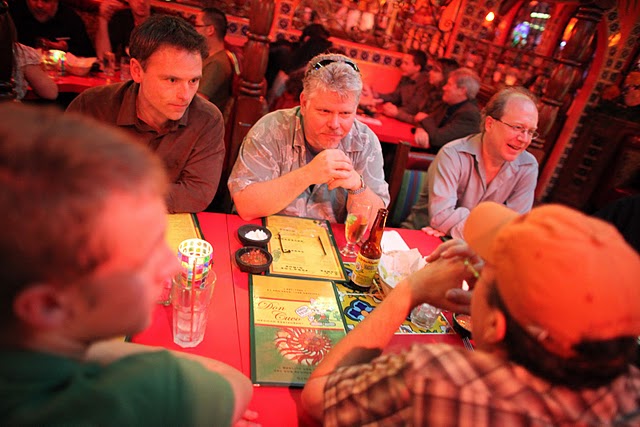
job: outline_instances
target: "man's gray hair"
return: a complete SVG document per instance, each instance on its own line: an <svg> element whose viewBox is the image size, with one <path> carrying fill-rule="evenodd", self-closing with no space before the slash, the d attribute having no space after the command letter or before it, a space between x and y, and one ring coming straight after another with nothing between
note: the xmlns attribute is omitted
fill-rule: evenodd
<svg viewBox="0 0 640 427"><path fill-rule="evenodd" d="M346 56L338 54L322 54L314 57L308 64L303 83L303 90L308 96L316 92L336 92L342 98L346 98L353 95L359 100L363 85L359 70L355 62Z"/></svg>
<svg viewBox="0 0 640 427"><path fill-rule="evenodd" d="M468 100L475 99L480 88L481 82L480 78L475 71L469 68L463 67L457 69L453 71L449 74L449 78L453 78L455 82L457 87L462 88L463 86L466 90Z"/></svg>

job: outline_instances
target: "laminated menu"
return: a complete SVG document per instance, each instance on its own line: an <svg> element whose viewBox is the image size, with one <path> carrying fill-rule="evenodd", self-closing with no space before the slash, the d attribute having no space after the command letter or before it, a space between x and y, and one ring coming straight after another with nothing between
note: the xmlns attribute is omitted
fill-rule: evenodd
<svg viewBox="0 0 640 427"><path fill-rule="evenodd" d="M271 274L318 279L323 279L344 282L348 280L344 271L342 261L337 250L334 237L327 221L315 219L275 215L264 218L264 224L272 234L268 248L273 257L269 272Z"/></svg>
<svg viewBox="0 0 640 427"><path fill-rule="evenodd" d="M252 381L257 384L264 384L302 387L316 366L341 338L347 335L334 283L330 281L302 279L272 276L250 275L251 311L251 343Z"/></svg>
<svg viewBox="0 0 640 427"><path fill-rule="evenodd" d="M197 238L202 239L203 237L196 215L188 213L167 214L167 223L166 240L172 251L177 252L178 247L181 242L188 239Z"/></svg>

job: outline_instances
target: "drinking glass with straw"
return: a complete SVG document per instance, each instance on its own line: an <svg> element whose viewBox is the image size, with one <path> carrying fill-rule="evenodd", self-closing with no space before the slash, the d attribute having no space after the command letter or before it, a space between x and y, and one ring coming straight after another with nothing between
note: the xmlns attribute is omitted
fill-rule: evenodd
<svg viewBox="0 0 640 427"><path fill-rule="evenodd" d="M173 323L173 330L174 342L183 347L195 347L203 340L207 322L210 303L212 294L216 279L215 272L211 269L213 248L211 244L201 239L187 239L180 244L178 250L178 257L181 263L181 271L174 279L172 289Z"/></svg>

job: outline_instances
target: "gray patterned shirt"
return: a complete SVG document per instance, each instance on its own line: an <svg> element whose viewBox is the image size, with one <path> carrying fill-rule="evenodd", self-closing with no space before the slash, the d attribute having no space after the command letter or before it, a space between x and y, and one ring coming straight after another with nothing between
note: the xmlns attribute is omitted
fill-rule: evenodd
<svg viewBox="0 0 640 427"><path fill-rule="evenodd" d="M300 106L295 108L275 111L261 118L249 131L242 144L235 164L228 182L229 191L232 196L253 183L270 181L308 164L313 158L305 141ZM388 205L390 198L387 184L384 179L382 150L378 138L369 128L356 119L350 131L341 141L337 148L343 151L351 160L356 171L361 174L366 185ZM280 214L330 220L330 222L345 222L346 216L347 189L341 188L329 190L327 184L322 184L307 189L296 197Z"/></svg>

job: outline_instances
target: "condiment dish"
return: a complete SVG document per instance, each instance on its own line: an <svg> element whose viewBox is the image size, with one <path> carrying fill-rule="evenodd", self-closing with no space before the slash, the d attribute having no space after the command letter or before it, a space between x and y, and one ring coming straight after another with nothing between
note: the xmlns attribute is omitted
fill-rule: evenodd
<svg viewBox="0 0 640 427"><path fill-rule="evenodd" d="M273 260L272 256L268 251L263 248L254 246L246 246L235 251L235 259L237 264L241 271L254 274L259 274L267 271ZM258 258L266 259L266 262L256 263L255 260L260 261Z"/></svg>
<svg viewBox="0 0 640 427"><path fill-rule="evenodd" d="M262 226L250 224L246 224L239 227L237 233L238 237L243 246L255 246L259 247L266 248L272 236L271 231L267 228ZM247 234L252 232L260 234L261 232L268 237L260 240L258 239L252 239L251 237L247 237Z"/></svg>
<svg viewBox="0 0 640 427"><path fill-rule="evenodd" d="M453 324L454 330L464 338L471 338L472 332L472 323L471 316L466 314L462 314L454 313L452 317L453 319Z"/></svg>

